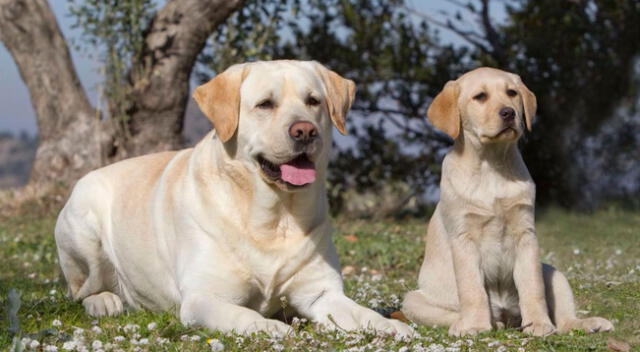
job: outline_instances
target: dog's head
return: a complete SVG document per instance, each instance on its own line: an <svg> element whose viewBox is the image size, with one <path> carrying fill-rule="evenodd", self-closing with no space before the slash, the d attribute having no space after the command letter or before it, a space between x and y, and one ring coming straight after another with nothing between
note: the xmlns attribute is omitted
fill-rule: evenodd
<svg viewBox="0 0 640 352"><path fill-rule="evenodd" d="M317 170L323 170L327 167L331 143L331 122L345 135L345 119L355 96L355 84L316 62L290 61L282 60L233 65L207 83L200 86L194 91L194 98L203 112L213 123L218 139L224 144L233 144L234 158L246 162L248 166L257 168L265 181L287 191L300 189L315 182Z"/></svg>
<svg viewBox="0 0 640 352"><path fill-rule="evenodd" d="M478 139L482 143L515 142L523 133L525 123L530 131L536 110L536 97L523 83L518 75L491 68L483 67L469 72L454 81L449 81L441 92L435 98L428 110L428 118L435 127L446 133L455 140L460 134L460 128Z"/></svg>

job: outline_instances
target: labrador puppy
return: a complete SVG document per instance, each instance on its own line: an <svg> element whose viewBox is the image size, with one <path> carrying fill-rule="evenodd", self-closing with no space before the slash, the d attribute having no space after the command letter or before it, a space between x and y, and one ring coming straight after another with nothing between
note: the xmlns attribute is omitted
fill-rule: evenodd
<svg viewBox="0 0 640 352"><path fill-rule="evenodd" d="M449 326L449 334L455 336L472 335L497 327L521 327L527 333L538 336L578 329L590 332L613 330L610 321L597 317L580 319L576 317L573 295L567 279L550 265L541 264L534 223L535 187L516 145L526 126L530 131L536 110L536 99L517 75L490 68L478 68L447 84L428 109L428 117L433 125L453 138L456 144L443 161L440 200L428 226L425 257L419 276L419 289L408 293L403 303L403 313L414 322L430 325Z"/></svg>
<svg viewBox="0 0 640 352"><path fill-rule="evenodd" d="M194 99L216 128L192 149L148 155L119 162L92 172L78 181L56 224L55 235L61 265L72 298L82 302L88 314L93 316L116 315L123 312L123 305L157 311L175 308L183 324L196 324L210 329L245 334L261 331L280 335L292 331L288 324L268 318L281 309L285 298L289 308L323 326L350 330L370 328L381 332L405 335L413 331L406 324L383 318L380 314L359 305L344 295L339 263L332 240L325 185L325 179L332 142L332 122L340 132L345 133L345 118L355 96L355 84L315 62L273 61L234 65L194 91Z"/></svg>

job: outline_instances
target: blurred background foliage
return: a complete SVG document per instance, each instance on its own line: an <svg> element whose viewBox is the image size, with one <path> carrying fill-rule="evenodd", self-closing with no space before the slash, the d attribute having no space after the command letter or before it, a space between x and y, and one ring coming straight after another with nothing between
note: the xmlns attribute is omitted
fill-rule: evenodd
<svg viewBox="0 0 640 352"><path fill-rule="evenodd" d="M413 8L410 1L368 1L364 0L282 1L257 0L248 4L220 29L203 55L197 69L202 80L232 63L260 59L296 58L317 60L358 83L358 91L349 126L352 143L338 146L331 168L330 180L333 211L339 211L346 206L345 197L370 193L386 194L390 186L396 190L389 210L398 209L412 198L428 202L439 179L439 165L451 141L432 127L425 118L427 107L444 83L477 66L491 66L518 73L538 97L539 109L534 129L522 141L523 154L538 188L538 202L542 204L556 203L579 210L593 210L603 202L615 199L637 206L640 186L640 116L637 109L640 71L640 3L634 0L523 0L498 2L506 8L506 18L494 18L491 0L451 1L459 10L452 12L422 13ZM443 31L453 32L461 41L442 42Z"/></svg>
<svg viewBox="0 0 640 352"><path fill-rule="evenodd" d="M541 205L558 204L568 208L586 211L594 210L604 202L617 201L632 207L640 206L640 114L640 3L636 0L450 0L447 9L428 13L418 10L410 0L249 0L217 27L199 56L192 76L196 84L203 82L232 64L245 61L279 59L315 59L358 84L358 94L348 121L349 137L337 139L328 182L332 211L384 217L405 210L414 211L437 200L440 162L453 141L433 128L425 118L427 107L446 82L477 66L491 66L517 73L538 98L538 113L533 130L520 142L524 157L537 186L538 201ZM104 91L111 115L125 119L132 75L139 66L137 60L145 33L162 2L146 0L108 1L86 1L72 0L69 11L84 32L75 44L98 53L104 65Z"/></svg>

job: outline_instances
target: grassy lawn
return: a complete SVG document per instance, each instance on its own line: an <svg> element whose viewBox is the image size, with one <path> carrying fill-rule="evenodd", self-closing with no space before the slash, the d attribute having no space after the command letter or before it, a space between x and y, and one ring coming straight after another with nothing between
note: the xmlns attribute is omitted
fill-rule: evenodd
<svg viewBox="0 0 640 352"><path fill-rule="evenodd" d="M487 333L474 338L449 338L443 328L418 327L419 336L407 341L365 333L319 332L303 320L294 319L295 336L278 339L260 335L246 337L184 327L172 313L157 314L129 311L122 316L96 320L84 314L81 304L69 301L65 296L66 290L58 265L53 237L54 216L23 216L0 221L0 351L11 349L13 338L9 328L17 326L8 320L9 292L20 292L19 331L16 335L26 343L25 350L60 351L75 344L78 350L203 351L328 350L375 351L482 351L607 351L608 340L626 341L636 350L640 344L640 214L612 208L592 215L577 215L554 209L538 212L538 229L544 261L553 264L567 275L574 290L580 314L603 316L613 321L616 329L614 333L587 335L578 332L568 335L533 338L514 330ZM346 293L363 305L387 312L398 306L405 292L414 288L423 253L423 238L426 227L426 217L422 219L375 221L340 219L335 221L337 232L335 238L345 272Z"/></svg>

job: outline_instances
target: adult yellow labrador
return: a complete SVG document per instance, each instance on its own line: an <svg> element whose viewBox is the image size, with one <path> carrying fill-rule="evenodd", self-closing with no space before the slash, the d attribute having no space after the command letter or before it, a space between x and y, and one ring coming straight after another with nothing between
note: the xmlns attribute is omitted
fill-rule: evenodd
<svg viewBox="0 0 640 352"><path fill-rule="evenodd" d="M355 95L355 84L315 62L273 61L234 65L194 91L194 98L216 128L192 149L154 154L126 160L92 172L78 181L68 202L59 216L55 232L61 266L73 299L81 300L88 314L95 316L114 315L123 312L123 304L158 311L176 308L182 323L247 334L258 331L282 334L291 331L289 326L277 320L267 318L281 309L283 296L294 311L324 326L349 330L370 328L389 333L410 334L412 330L406 324L386 319L372 310L362 307L344 295L338 259L332 241L325 186L325 176L332 143L331 122L344 134L345 118Z"/></svg>
<svg viewBox="0 0 640 352"><path fill-rule="evenodd" d="M403 312L409 319L421 324L449 326L449 335L471 335L497 327L522 327L525 332L538 336L579 329L589 332L613 330L610 321L597 317L580 319L576 317L572 291L564 275L549 265L540 263L539 251L534 224L535 186L517 148L517 141L523 133L525 124L530 131L536 110L536 99L517 75L490 68L480 68L465 74L455 81L448 82L429 108L428 117L434 126L451 136L456 142L443 161L441 184L441 199L429 223L425 257L419 276L419 289L408 293L403 304Z"/></svg>

